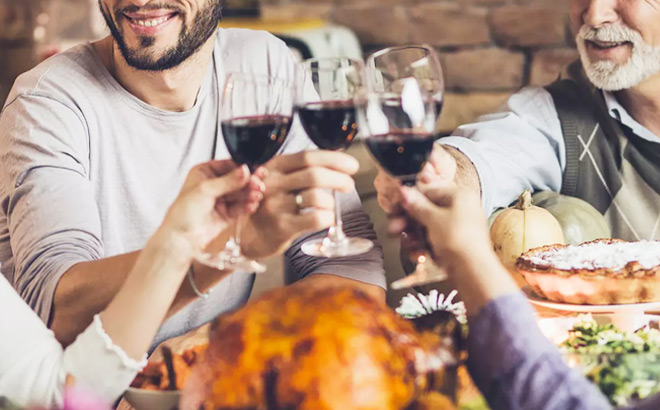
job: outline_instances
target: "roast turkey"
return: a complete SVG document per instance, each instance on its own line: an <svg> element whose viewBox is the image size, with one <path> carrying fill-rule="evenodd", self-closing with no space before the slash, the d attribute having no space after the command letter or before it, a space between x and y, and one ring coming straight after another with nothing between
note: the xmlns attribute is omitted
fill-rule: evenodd
<svg viewBox="0 0 660 410"><path fill-rule="evenodd" d="M235 312L219 317L212 326L209 337L210 345L202 361L194 367L183 394L181 409L206 410L395 410L433 408L439 410L454 408L446 397L438 394L426 394L447 383L445 368L456 365L458 352L455 340L459 325L450 319L437 328L438 321L426 319L421 325L429 330L419 332L413 323L399 317L383 303L354 288L312 288L302 283L273 291Z"/></svg>

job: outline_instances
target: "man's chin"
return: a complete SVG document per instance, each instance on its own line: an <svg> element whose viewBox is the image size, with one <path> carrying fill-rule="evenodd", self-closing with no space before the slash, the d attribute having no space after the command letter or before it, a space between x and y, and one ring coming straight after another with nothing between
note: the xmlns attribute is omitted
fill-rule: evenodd
<svg viewBox="0 0 660 410"><path fill-rule="evenodd" d="M600 58L594 55L589 48L581 44L578 44L578 49L584 70L589 79L596 88L608 91L617 91L631 87L626 69L627 60L620 64L620 63L607 59Z"/></svg>
<svg viewBox="0 0 660 410"><path fill-rule="evenodd" d="M583 65L586 73L593 85L602 90L614 92L634 88L652 76L657 74L660 71L651 69L651 67L639 64L631 59L624 64L616 64L610 61L601 61L593 63L589 63L583 60Z"/></svg>
<svg viewBox="0 0 660 410"><path fill-rule="evenodd" d="M611 55L604 56L602 52L595 53L583 42L577 41L578 51L585 71L589 79L597 88L607 91L619 91L636 87L647 79L660 73L660 48L652 49L641 44L617 47L610 51Z"/></svg>
<svg viewBox="0 0 660 410"><path fill-rule="evenodd" d="M585 67L590 66L612 69L625 66L632 56L632 48L625 46L620 46L606 49L598 48L586 42L578 45L578 51L581 59Z"/></svg>
<svg viewBox="0 0 660 410"><path fill-rule="evenodd" d="M121 51L126 63L133 68L142 71L161 71L161 62L163 58L160 53L150 51L146 51L143 49L129 49Z"/></svg>
<svg viewBox="0 0 660 410"><path fill-rule="evenodd" d="M636 86L648 77L647 73L642 72L629 64L621 65L615 64L611 62L601 62L585 66L585 71L589 79L596 87L605 91L619 91L632 88Z"/></svg>

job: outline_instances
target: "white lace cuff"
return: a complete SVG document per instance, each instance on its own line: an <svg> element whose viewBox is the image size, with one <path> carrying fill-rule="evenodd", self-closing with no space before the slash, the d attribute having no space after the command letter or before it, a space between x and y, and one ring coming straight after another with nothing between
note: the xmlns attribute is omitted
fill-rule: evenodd
<svg viewBox="0 0 660 410"><path fill-rule="evenodd" d="M141 361L137 361L129 357L123 349L115 344L114 342L104 329L100 317L97 313L94 317L91 327L96 334L101 337L105 348L108 352L119 357L123 366L124 366L128 369L135 371L141 371L147 364L147 359L148 357L146 353Z"/></svg>

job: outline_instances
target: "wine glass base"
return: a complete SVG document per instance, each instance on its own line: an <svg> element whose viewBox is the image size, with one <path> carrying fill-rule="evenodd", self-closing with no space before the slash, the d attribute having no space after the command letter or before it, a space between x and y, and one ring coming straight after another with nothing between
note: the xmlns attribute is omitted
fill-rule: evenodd
<svg viewBox="0 0 660 410"><path fill-rule="evenodd" d="M250 273L262 273L266 271L265 265L247 258L242 255L237 256L222 252L220 253L202 253L197 257L197 261L207 266L220 270L238 270Z"/></svg>
<svg viewBox="0 0 660 410"><path fill-rule="evenodd" d="M339 244L328 246L327 240L323 239L312 240L303 244L301 250L307 255L317 257L324 257L329 258L351 256L362 254L371 250L374 245L372 241L364 238L348 238Z"/></svg>
<svg viewBox="0 0 660 410"><path fill-rule="evenodd" d="M432 283L445 281L449 278L444 270L436 266L426 266L428 263L418 264L414 272L407 276L391 283L390 287L394 290L398 290L411 287L424 285Z"/></svg>

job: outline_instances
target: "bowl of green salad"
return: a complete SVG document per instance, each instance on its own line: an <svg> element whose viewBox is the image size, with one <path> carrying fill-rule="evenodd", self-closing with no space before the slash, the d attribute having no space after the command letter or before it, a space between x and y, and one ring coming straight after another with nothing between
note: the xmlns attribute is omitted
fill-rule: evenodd
<svg viewBox="0 0 660 410"><path fill-rule="evenodd" d="M568 330L568 337L558 345L565 360L570 366L580 370L588 379L594 383L609 400L614 407L628 406L660 392L660 332L658 328L658 317L645 316L647 324L634 331L622 331L609 321L607 315L594 316L584 315L573 319L573 324Z"/></svg>

